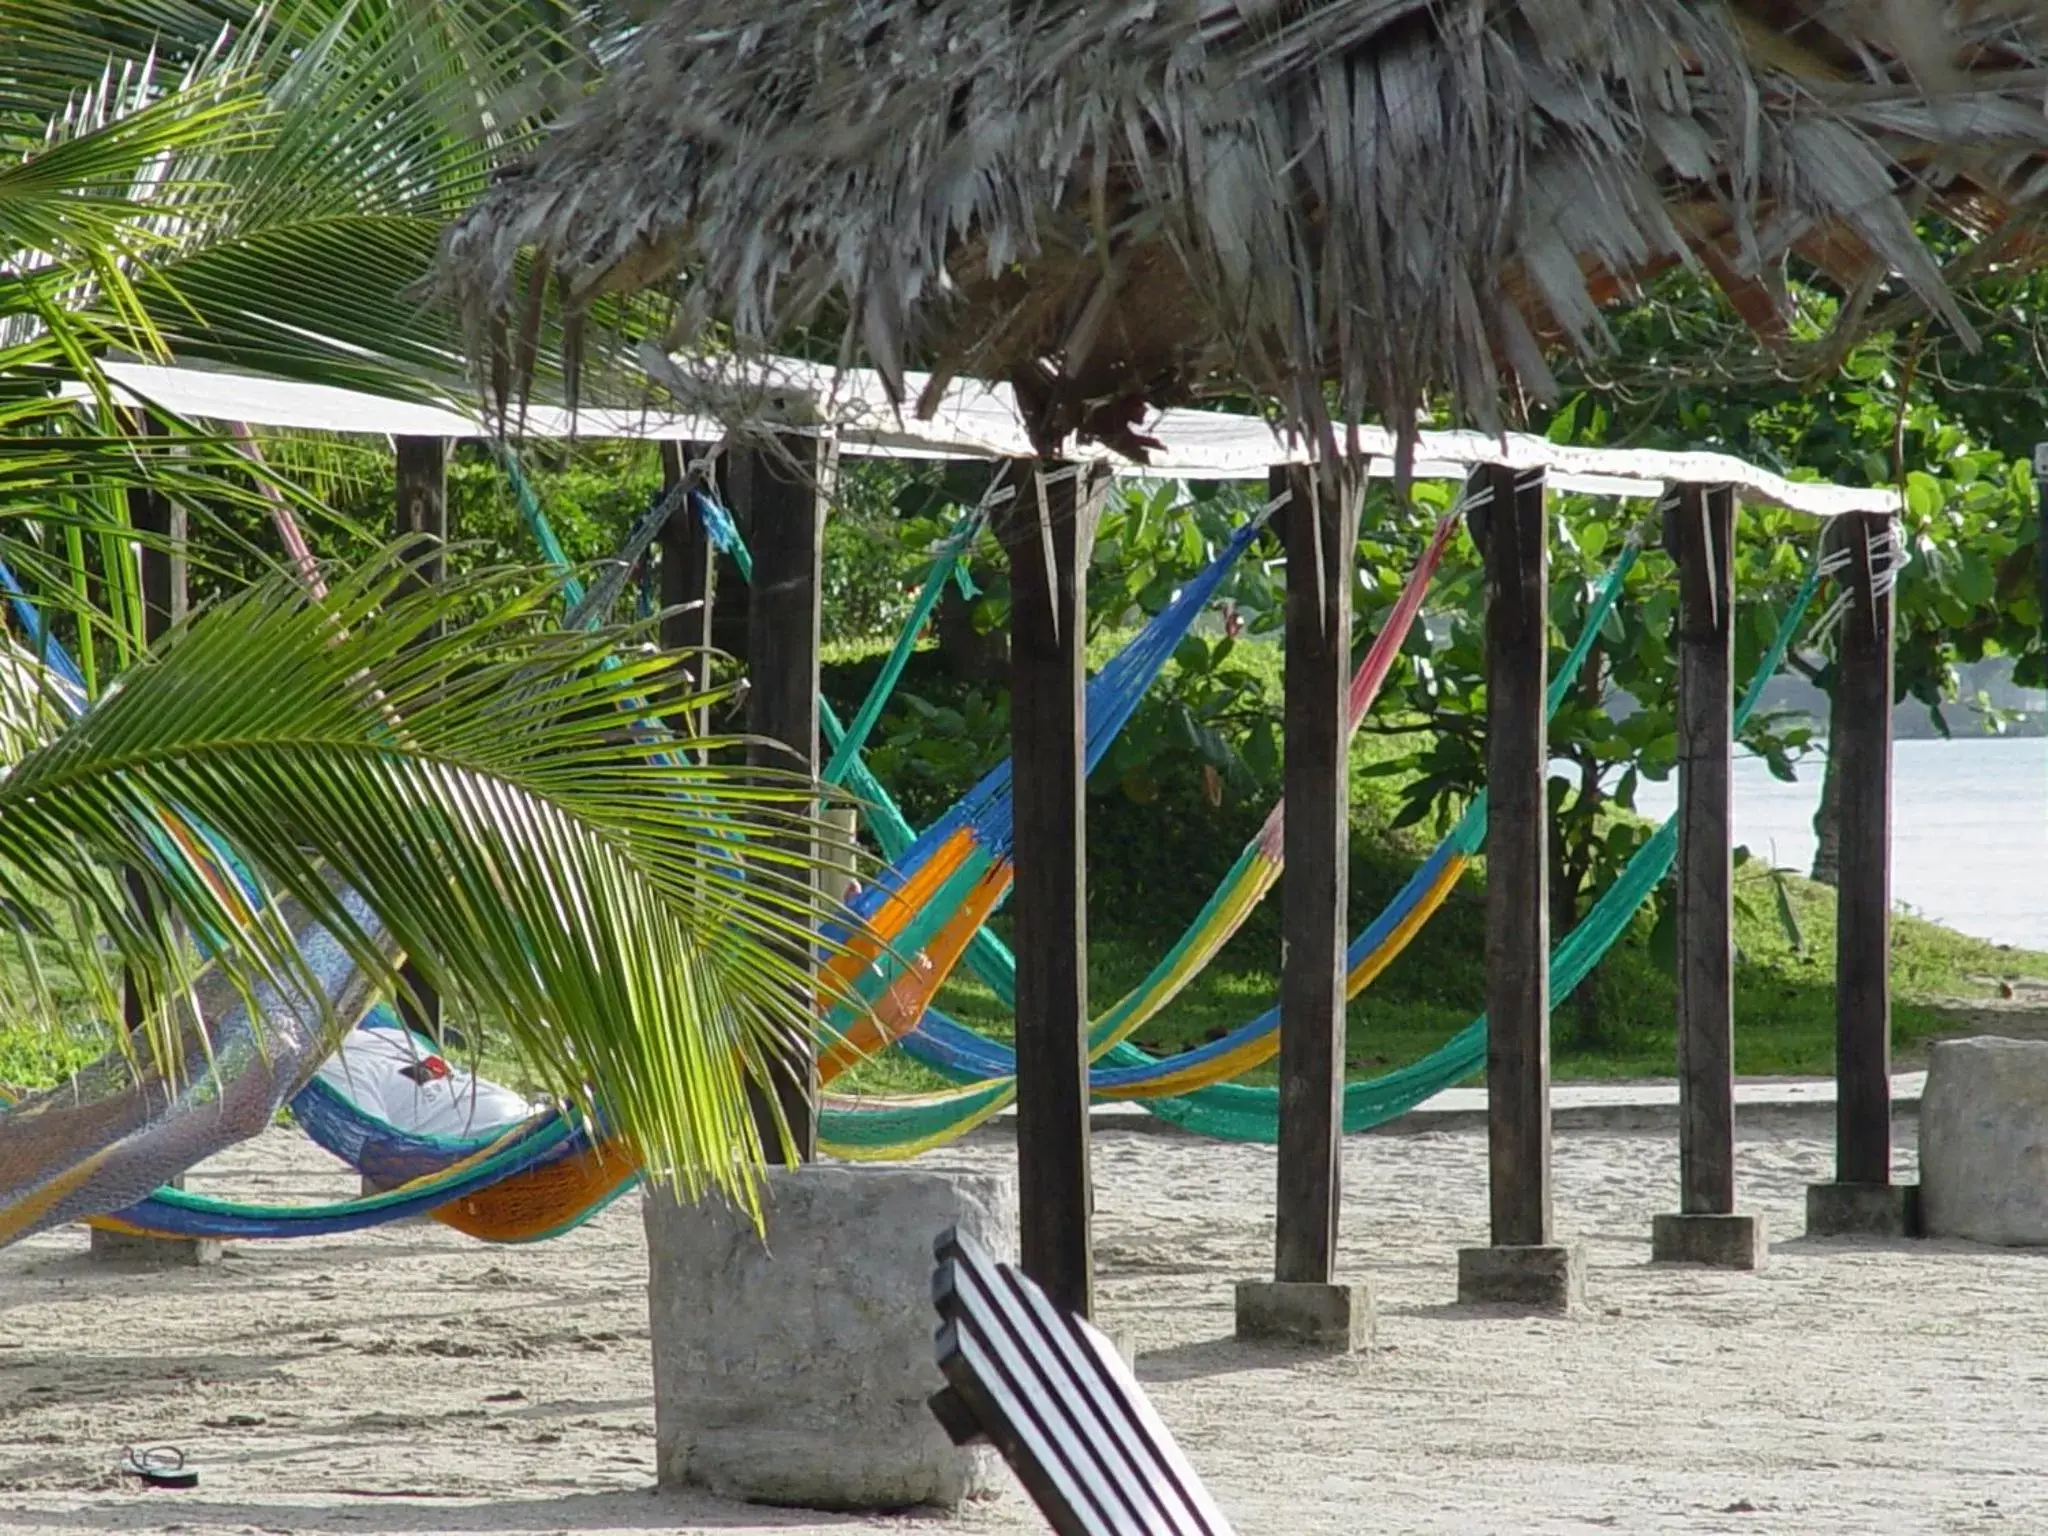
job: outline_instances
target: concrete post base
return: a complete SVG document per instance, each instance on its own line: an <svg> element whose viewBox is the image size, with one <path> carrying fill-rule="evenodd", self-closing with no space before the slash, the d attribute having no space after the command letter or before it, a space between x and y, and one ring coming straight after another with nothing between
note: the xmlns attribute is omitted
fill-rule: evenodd
<svg viewBox="0 0 2048 1536"><path fill-rule="evenodd" d="M1276 1343L1344 1353L1355 1352L1371 1346L1376 1325L1373 1292L1368 1284L1261 1281L1239 1281L1236 1287L1236 1338L1241 1342Z"/></svg>
<svg viewBox="0 0 2048 1536"><path fill-rule="evenodd" d="M92 1261L114 1265L172 1267L199 1267L219 1264L223 1257L223 1245L219 1239L171 1239L117 1232L94 1227L90 1231L89 1256Z"/></svg>
<svg viewBox="0 0 2048 1536"><path fill-rule="evenodd" d="M219 1264L223 1257L223 1243L218 1239L176 1239L145 1236L90 1227L88 1258L94 1262L135 1267L201 1267ZM169 1187L182 1189L186 1185L181 1174L169 1181Z"/></svg>
<svg viewBox="0 0 2048 1536"><path fill-rule="evenodd" d="M1922 1232L1917 1184L1870 1184L1820 1183L1807 1186L1807 1235L1817 1237L1858 1236L1888 1238L1918 1237Z"/></svg>
<svg viewBox="0 0 2048 1536"><path fill-rule="evenodd" d="M655 1191L645 1200L658 1474L662 1486L699 1486L728 1498L831 1510L887 1510L921 1505L956 1506L966 1497L998 1486L999 1463L988 1449L954 1447L926 1404L944 1384L933 1357L932 1241L954 1224L1000 1258L1017 1251L1015 1183L1007 1176L910 1169L812 1165L769 1171L764 1192L766 1244L743 1214L718 1201L688 1206Z"/></svg>
<svg viewBox="0 0 2048 1536"><path fill-rule="evenodd" d="M1575 1244L1470 1247L1459 1250L1458 1302L1462 1305L1501 1305L1564 1315L1583 1308L1584 1261L1583 1246Z"/></svg>
<svg viewBox="0 0 2048 1536"><path fill-rule="evenodd" d="M1768 1258L1768 1243L1765 1224L1760 1216L1737 1213L1666 1213L1653 1216L1652 1262L1702 1265L1710 1267L1752 1271L1764 1268Z"/></svg>

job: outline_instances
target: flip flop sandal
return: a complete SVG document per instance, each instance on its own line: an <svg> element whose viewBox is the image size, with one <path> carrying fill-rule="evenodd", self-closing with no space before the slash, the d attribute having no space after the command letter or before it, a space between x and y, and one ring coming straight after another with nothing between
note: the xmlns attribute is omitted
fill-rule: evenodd
<svg viewBox="0 0 2048 1536"><path fill-rule="evenodd" d="M149 1487L187 1489L197 1486L198 1471L186 1466L184 1453L176 1447L165 1445L138 1449L132 1446L124 1447L120 1462L120 1472L140 1479Z"/></svg>

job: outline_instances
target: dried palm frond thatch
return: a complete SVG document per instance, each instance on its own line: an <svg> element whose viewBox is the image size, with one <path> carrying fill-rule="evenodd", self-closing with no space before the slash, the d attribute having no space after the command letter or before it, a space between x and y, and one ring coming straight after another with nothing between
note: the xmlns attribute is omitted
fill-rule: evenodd
<svg viewBox="0 0 2048 1536"><path fill-rule="evenodd" d="M1956 233L1962 269L2020 256L2048 178L2043 0L1022 0L675 0L653 16L605 85L447 234L439 274L484 350L504 354L549 280L572 310L604 291L672 283L679 308L671 343L757 352L822 333L896 382L913 366L1011 380L1047 453L1076 432L1136 452L1142 408L1224 391L1265 397L1281 424L1318 434L1376 413L1400 431L1437 395L1489 427L1505 399L1549 388L1548 351L1602 344L1600 306L1671 263L1697 263L1766 335L1782 324L1784 263L1796 253L1843 287L1842 326L1866 323L1886 305L1917 304L1964 328L1915 219L1940 212ZM514 282L523 253L546 278Z"/></svg>

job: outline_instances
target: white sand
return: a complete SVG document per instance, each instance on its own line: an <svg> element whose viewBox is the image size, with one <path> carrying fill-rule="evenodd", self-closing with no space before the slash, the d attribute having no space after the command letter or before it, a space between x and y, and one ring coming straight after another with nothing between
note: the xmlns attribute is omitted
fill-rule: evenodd
<svg viewBox="0 0 2048 1536"><path fill-rule="evenodd" d="M1347 1151L1346 1264L1380 1291L1380 1346L1360 1359L1307 1362L1230 1343L1232 1282L1269 1264L1272 1152L1115 1130L1096 1141L1103 1308L1110 1325L1131 1331L1158 1407L1245 1536L1315 1532L2048 1531L2048 1271L2041 1256L1948 1245L1817 1244L1798 1237L1804 1184L1829 1170L1825 1123L1744 1137L1744 1203L1768 1216L1779 1242L1761 1276L1651 1269L1649 1217L1674 1202L1675 1153L1666 1135L1608 1132L1561 1136L1557 1154L1559 1229L1589 1243L1589 1313L1570 1322L1475 1314L1453 1308L1456 1247L1484 1238L1484 1138L1475 1133L1353 1139ZM87 1263L84 1232L70 1229L0 1252L0 1536L19 1531L512 1531L779 1528L989 1532L1045 1529L1017 1491L951 1519L839 1522L654 1494L641 1224L629 1200L572 1237L528 1248L486 1248L430 1223L334 1240L240 1247L215 1271L120 1275ZM350 1183L298 1138L277 1132L199 1172L193 1187L288 1199L347 1193ZM203 1471L198 1491L140 1493L111 1474L128 1441L180 1444ZM960 1149L964 1162L1007 1160L1012 1146L990 1133Z"/></svg>

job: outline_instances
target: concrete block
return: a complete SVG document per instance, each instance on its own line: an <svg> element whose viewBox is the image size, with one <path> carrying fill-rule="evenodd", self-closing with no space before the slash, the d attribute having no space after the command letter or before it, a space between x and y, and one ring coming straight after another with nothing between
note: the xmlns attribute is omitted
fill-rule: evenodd
<svg viewBox="0 0 2048 1536"><path fill-rule="evenodd" d="M205 1267L220 1264L224 1253L222 1240L212 1238L190 1239L153 1237L90 1227L88 1257L93 1262L132 1267ZM186 1183L182 1174L168 1181L169 1188L183 1189Z"/></svg>
<svg viewBox="0 0 2048 1536"><path fill-rule="evenodd" d="M645 1203L659 1482L755 1502L837 1510L886 1510L922 1505L950 1506L999 1485L999 1461L988 1449L954 1447L926 1403L945 1384L935 1364L932 1242L955 1224L998 1258L1014 1258L1017 1248L1015 1183L1008 1175L810 1164L767 1174L765 1241L745 1215L716 1200L691 1206L651 1191Z"/></svg>
<svg viewBox="0 0 2048 1536"><path fill-rule="evenodd" d="M1261 1281L1239 1281L1236 1287L1236 1338L1243 1342L1277 1343L1338 1352L1354 1352L1371 1346L1375 1329L1374 1296L1368 1284Z"/></svg>
<svg viewBox="0 0 2048 1536"><path fill-rule="evenodd" d="M1653 1216L1652 1262L1702 1265L1717 1268L1754 1271L1764 1268L1769 1254L1765 1223L1760 1216L1740 1213L1664 1213Z"/></svg>
<svg viewBox="0 0 2048 1536"><path fill-rule="evenodd" d="M1501 1305L1564 1315L1583 1308L1584 1257L1582 1244L1500 1245L1459 1249L1458 1303L1465 1305Z"/></svg>
<svg viewBox="0 0 2048 1536"><path fill-rule="evenodd" d="M223 1259L223 1243L218 1239L174 1239L140 1235L91 1227L88 1255L93 1262L138 1267L200 1267L218 1265Z"/></svg>
<svg viewBox="0 0 2048 1536"><path fill-rule="evenodd" d="M1868 1184L1822 1183L1807 1186L1807 1235L1814 1237L1854 1237L1905 1238L1921 1236L1919 1186L1908 1184L1872 1185Z"/></svg>
<svg viewBox="0 0 2048 1536"><path fill-rule="evenodd" d="M1932 1048L1920 1115L1921 1204L1926 1234L2008 1246L2048 1246L2048 1041L1976 1038L1938 1042Z"/></svg>

